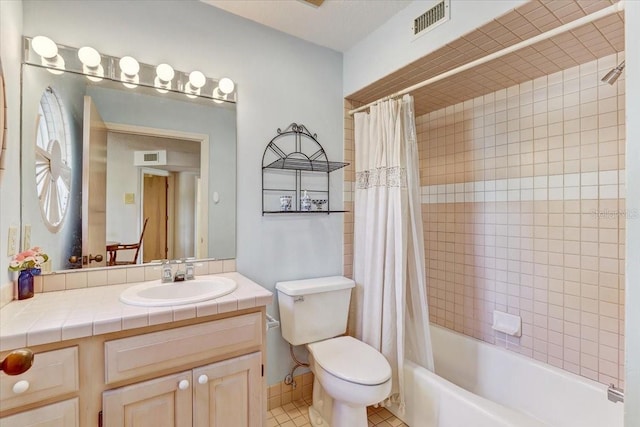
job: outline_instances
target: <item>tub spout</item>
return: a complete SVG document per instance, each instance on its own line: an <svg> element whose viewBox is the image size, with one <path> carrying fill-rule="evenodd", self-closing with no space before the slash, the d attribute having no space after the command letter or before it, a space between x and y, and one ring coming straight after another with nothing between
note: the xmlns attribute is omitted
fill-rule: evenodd
<svg viewBox="0 0 640 427"><path fill-rule="evenodd" d="M608 400L615 403L620 402L624 403L624 391L621 389L614 386L614 384L610 384L607 394Z"/></svg>

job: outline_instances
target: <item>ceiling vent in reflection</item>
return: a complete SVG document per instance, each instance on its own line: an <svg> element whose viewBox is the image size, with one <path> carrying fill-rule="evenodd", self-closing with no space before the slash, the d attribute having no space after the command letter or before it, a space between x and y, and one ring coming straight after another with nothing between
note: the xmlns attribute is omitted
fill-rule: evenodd
<svg viewBox="0 0 640 427"><path fill-rule="evenodd" d="M436 27L446 22L450 19L450 0L442 0L425 12L413 20L413 36L418 37L430 31Z"/></svg>
<svg viewBox="0 0 640 427"><path fill-rule="evenodd" d="M167 165L167 159L166 150L156 150L154 151L134 151L134 165L137 166Z"/></svg>

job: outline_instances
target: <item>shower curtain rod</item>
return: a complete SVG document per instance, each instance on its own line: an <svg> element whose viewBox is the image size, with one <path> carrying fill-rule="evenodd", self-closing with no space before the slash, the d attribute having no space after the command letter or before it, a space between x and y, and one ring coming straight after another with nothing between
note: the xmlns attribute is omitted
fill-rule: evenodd
<svg viewBox="0 0 640 427"><path fill-rule="evenodd" d="M617 3L585 16L528 39L515 44L480 58L413 85L402 90L374 101L365 105L349 111L349 115L362 111L380 102L399 97L403 95L472 68L534 44L604 17L624 10L624 0L617 2Z"/></svg>

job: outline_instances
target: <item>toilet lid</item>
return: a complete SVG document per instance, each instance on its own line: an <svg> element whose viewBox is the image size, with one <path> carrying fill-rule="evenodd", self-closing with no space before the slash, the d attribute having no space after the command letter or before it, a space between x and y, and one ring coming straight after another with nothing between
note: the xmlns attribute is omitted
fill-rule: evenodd
<svg viewBox="0 0 640 427"><path fill-rule="evenodd" d="M350 382L365 385L376 385L384 383L391 378L391 368L385 357L372 347L350 336L343 336L315 343L309 344L308 347L316 363L321 366L324 370L337 377Z"/></svg>

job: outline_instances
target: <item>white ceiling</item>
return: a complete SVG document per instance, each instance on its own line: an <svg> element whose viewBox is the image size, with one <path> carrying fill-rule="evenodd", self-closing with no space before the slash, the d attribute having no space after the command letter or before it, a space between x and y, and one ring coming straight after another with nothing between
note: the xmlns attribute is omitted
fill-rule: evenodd
<svg viewBox="0 0 640 427"><path fill-rule="evenodd" d="M326 0L319 8L299 0L200 0L205 3L316 44L330 48L338 51L345 52L413 1L410 0Z"/></svg>

